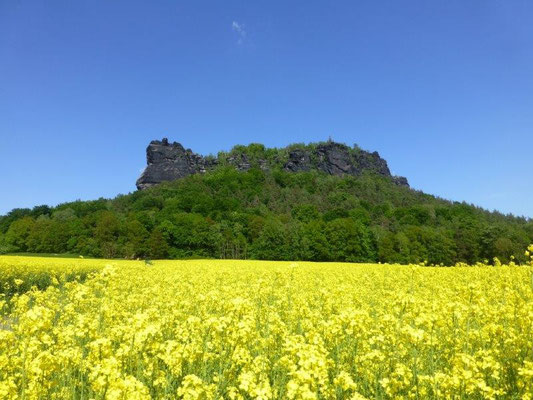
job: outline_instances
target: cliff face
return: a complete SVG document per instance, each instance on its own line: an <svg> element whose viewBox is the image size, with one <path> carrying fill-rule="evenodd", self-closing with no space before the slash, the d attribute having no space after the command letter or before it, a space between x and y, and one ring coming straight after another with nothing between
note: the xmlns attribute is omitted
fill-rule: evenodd
<svg viewBox="0 0 533 400"><path fill-rule="evenodd" d="M299 145L277 150L265 149L263 145L238 146L228 153L220 153L218 158L206 157L194 153L177 142L171 143L165 138L161 141L152 141L147 148L147 166L137 181L137 189L142 190L162 182L174 180L198 173L203 173L220 165L230 165L241 171L245 171L253 167L257 167L266 170L276 167L280 167L287 171L296 172L309 171L315 169L333 175L352 175L356 176L366 171L391 178L396 185L409 187L407 178L392 176L385 160L381 158L377 152L372 153L356 148L351 148L343 144L330 141L313 145Z"/></svg>
<svg viewBox="0 0 533 400"><path fill-rule="evenodd" d="M216 161L212 162L200 155L194 153L189 149L185 149L179 142L169 143L165 137L162 141L152 141L147 148L147 166L136 182L137 188L141 190L165 181L170 181L185 177L192 174L205 172L210 168L214 167Z"/></svg>

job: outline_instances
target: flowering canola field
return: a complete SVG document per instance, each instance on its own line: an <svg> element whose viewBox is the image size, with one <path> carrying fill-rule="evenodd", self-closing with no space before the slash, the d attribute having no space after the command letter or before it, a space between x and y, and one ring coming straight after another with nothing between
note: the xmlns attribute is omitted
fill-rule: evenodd
<svg viewBox="0 0 533 400"><path fill-rule="evenodd" d="M531 266L470 267L438 268L413 266L288 262L236 261L155 261L149 266L142 261L74 260L44 258L0 257L0 276L4 291L0 298L0 399L332 399L445 398L462 399L533 398L533 277ZM71 274L93 271L83 279L73 280L56 273L47 288L13 291L31 281L33 271L59 271Z"/></svg>

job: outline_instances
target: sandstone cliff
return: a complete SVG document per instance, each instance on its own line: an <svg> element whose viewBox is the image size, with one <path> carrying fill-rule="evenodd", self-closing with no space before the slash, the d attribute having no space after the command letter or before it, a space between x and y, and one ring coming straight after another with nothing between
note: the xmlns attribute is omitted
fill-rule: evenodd
<svg viewBox="0 0 533 400"><path fill-rule="evenodd" d="M198 173L203 173L214 168L219 165L230 165L241 171L245 171L253 167L269 170L278 167L288 171L297 172L315 170L321 171L332 175L351 175L356 176L366 171L391 178L398 186L409 186L406 178L402 177L392 176L385 160L376 152L371 153L355 147L351 148L344 144L331 141L307 145L292 145L282 149L268 149L258 143L247 146L237 146L227 153L222 152L216 157L204 157L184 148L181 144L176 142L171 143L165 138L161 141L155 140L151 142L147 148L147 166L137 181L137 188L141 190L162 182L174 180Z"/></svg>

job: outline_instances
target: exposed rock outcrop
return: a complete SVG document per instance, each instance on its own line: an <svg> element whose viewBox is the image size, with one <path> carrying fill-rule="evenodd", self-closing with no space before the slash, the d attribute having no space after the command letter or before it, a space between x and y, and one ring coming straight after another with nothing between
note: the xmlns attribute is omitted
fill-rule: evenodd
<svg viewBox="0 0 533 400"><path fill-rule="evenodd" d="M402 177L392 176L385 160L381 158L377 152L372 153L362 150L357 147L351 148L344 144L329 141L313 145L291 146L285 149L278 150L274 157L266 158L266 148L260 145L256 145L255 152L251 155L247 153L247 147L240 146L237 150L233 150L222 158L204 157L184 148L181 144L176 142L171 143L165 138L161 141L155 140L151 142L147 148L147 166L137 181L137 188L141 190L162 182L174 180L198 173L204 173L220 164L231 165L240 171L245 171L253 167L258 167L265 171L278 166L289 172L301 172L315 169L333 175L359 175L366 171L391 178L394 183L400 186L409 186L406 178ZM257 155L257 147L261 150L265 156Z"/></svg>
<svg viewBox="0 0 533 400"><path fill-rule="evenodd" d="M293 172L298 172L309 171L311 168L311 164L310 157L308 152L302 149L297 149L289 151L289 160L285 163L284 168L285 170Z"/></svg>
<svg viewBox="0 0 533 400"><path fill-rule="evenodd" d="M205 172L216 165L216 159L210 159L194 153L189 149L185 149L179 142L169 143L165 137L162 141L153 140L147 148L147 166L139 178L136 183L138 189L142 190L162 182L174 180L185 177L192 174Z"/></svg>

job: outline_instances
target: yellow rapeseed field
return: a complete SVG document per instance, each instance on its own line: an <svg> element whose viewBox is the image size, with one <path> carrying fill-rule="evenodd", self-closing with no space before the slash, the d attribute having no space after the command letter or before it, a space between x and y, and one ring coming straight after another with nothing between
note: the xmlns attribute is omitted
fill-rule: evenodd
<svg viewBox="0 0 533 400"><path fill-rule="evenodd" d="M153 261L153 265L132 261L0 257L2 293L0 300L0 399L375 399L397 398L490 399L533 399L533 275L531 266L486 266L443 268L413 266L291 262L233 261ZM32 280L41 273L50 272L49 287L31 288Z"/></svg>

